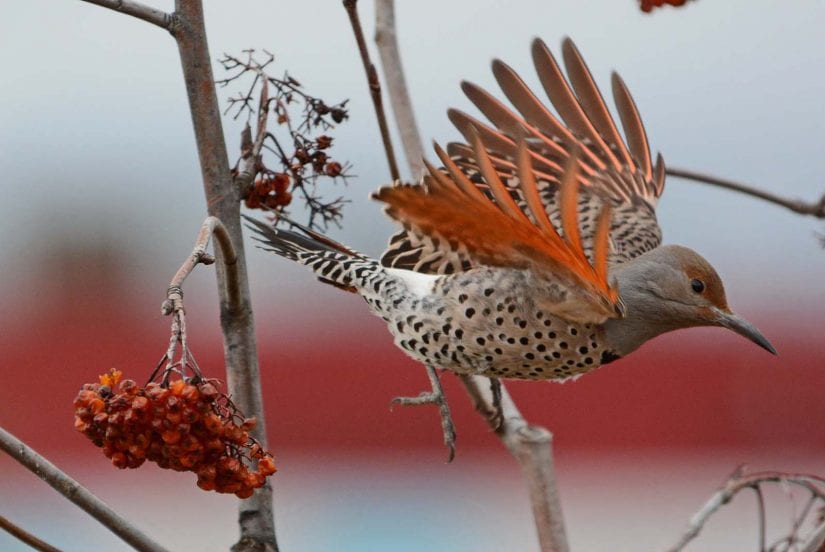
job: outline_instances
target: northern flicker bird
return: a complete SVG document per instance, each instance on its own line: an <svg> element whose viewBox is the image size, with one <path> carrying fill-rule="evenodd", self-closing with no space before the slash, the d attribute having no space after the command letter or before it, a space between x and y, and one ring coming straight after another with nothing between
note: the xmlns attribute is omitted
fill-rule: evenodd
<svg viewBox="0 0 825 552"><path fill-rule="evenodd" d="M647 137L635 104L620 76L612 74L613 95L624 133L623 139L588 69L572 41L566 39L562 47L567 79L546 45L538 39L532 45L533 64L556 115L527 86L511 68L496 59L491 68L512 109L477 86L464 82L461 88L491 124L486 124L454 109L448 115L468 143L435 148L443 169L427 164L427 173L419 184L386 186L372 196L385 204L388 215L403 225L380 260L373 260L302 227L293 232L248 219L266 249L310 267L322 281L362 295L374 313L384 318L399 348L428 367L490 377L564 381L631 353L648 340L668 331L697 326L723 326L775 354L773 347L750 323L730 311L720 276L704 258L686 247L662 244L654 207L664 188L665 170L661 154L653 163ZM437 386L427 398L441 400Z"/></svg>

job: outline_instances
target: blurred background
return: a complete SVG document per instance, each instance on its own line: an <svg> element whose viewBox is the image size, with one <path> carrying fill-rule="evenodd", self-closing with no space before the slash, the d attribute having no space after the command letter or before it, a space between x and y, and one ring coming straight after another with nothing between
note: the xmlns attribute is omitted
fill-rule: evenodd
<svg viewBox="0 0 825 552"><path fill-rule="evenodd" d="M166 347L170 322L159 311L168 281L191 248L206 209L175 41L154 26L78 1L4 0L0 31L0 175L0 356L0 425L18 435L173 550L226 550L237 538L235 498L200 491L189 474L168 473L149 464L136 471L117 471L72 425L72 401L81 384L114 366L139 381L147 377ZM507 386L528 419L554 431L560 491L574 550L662 550L675 541L686 521L737 466L825 473L824 253L816 235L825 224L740 195L672 178L658 210L666 241L691 246L710 260L724 278L732 307L760 328L780 353L776 358L723 329L694 329L660 337L631 356L570 384L512 383ZM320 285L304 271L248 245L270 445L279 468L274 482L279 540L284 550L414 550L461 551L537 550L526 490L517 466L475 412L453 375L443 377L458 431L458 458L448 466L435 408L388 409L392 396L416 394L428 385L424 371L393 347L388 332L357 297ZM815 0L788 3L765 0L704 0L643 15L634 0L524 1L518 3L421 0L397 5L402 54L422 134L443 143L458 136L444 114L449 106L470 109L459 88L461 78L495 89L488 61L501 56L535 86L528 46L535 35L556 49L563 35L574 38L603 88L613 68L621 72L641 110L654 151L662 151L668 164L736 179L785 196L816 201L824 191L825 85L824 3ZM375 256L394 228L367 195L389 178L350 25L340 2L205 2L212 57L263 47L277 54L276 73L288 69L310 92L333 103L350 97L350 120L336 129L333 156L352 163L357 177L328 195L349 197L342 228L329 228L332 237ZM0 513L64 550L124 550L124 544L6 456L0 456ZM191 348L207 374L224 377L213 271L200 267L185 284ZM747 493L715 517L692 550L736 550L756 548L756 509ZM793 506L779 490L769 497L770 535L785 533ZM226 119L225 130L234 164L242 122ZM359 2L367 36L373 35L373 2ZM22 545L0 533L0 550L23 550ZM241 87L220 90L222 102Z"/></svg>

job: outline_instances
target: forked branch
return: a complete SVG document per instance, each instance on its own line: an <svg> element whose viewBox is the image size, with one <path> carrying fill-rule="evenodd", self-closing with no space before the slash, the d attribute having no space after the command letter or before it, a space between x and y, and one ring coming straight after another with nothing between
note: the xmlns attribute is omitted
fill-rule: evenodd
<svg viewBox="0 0 825 552"><path fill-rule="evenodd" d="M182 286L183 282L198 264L211 264L215 262L215 257L207 253L206 249L213 235L222 254L221 256L227 275L225 283L225 295L232 309L237 308L240 302L240 295L237 265L237 256L231 239L225 227L217 217L209 215L203 223L199 232L192 252L173 277L169 285L166 299L161 306L163 315L167 315L183 310L182 297L183 297Z"/></svg>
<svg viewBox="0 0 825 552"><path fill-rule="evenodd" d="M62 471L40 454L5 430L0 427L0 448L65 497L86 512L128 544L140 552L166 552L166 549L157 543L127 520L119 515L106 504L78 482Z"/></svg>
<svg viewBox="0 0 825 552"><path fill-rule="evenodd" d="M687 527L675 545L668 549L668 552L679 552L699 535L709 519L723 506L727 504L742 490L751 489L756 492L760 511L760 534L761 550L767 550L765 543L765 531L764 508L761 498L761 485L768 483L779 483L804 489L809 493L811 498L807 505L793 522L791 533L780 541L778 545L787 545L786 550L792 545L796 551L798 543L805 543L801 550L808 552L816 552L825 534L821 521L806 539L800 538L797 533L809 514L816 511L814 503L819 502L821 506L825 505L825 479L814 475L768 471L750 474L744 474L738 469L691 519ZM777 545L769 549L779 549Z"/></svg>

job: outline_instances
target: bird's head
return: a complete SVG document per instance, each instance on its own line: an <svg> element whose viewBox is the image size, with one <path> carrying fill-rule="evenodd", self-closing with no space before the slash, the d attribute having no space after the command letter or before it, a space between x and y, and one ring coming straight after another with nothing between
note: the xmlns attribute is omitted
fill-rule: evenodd
<svg viewBox="0 0 825 552"><path fill-rule="evenodd" d="M728 305L723 284L715 269L700 254L681 246L669 245L654 249L620 267L616 272L620 294L628 308L628 317L634 317L636 324L646 324L663 329L659 333L675 329L698 326L722 326L739 334L775 355L775 350L766 338L749 322L732 312Z"/></svg>

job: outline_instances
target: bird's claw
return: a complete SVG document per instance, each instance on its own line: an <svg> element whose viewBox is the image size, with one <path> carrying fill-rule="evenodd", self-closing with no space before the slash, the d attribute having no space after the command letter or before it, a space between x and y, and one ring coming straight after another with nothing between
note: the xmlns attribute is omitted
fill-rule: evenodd
<svg viewBox="0 0 825 552"><path fill-rule="evenodd" d="M498 431L502 426L504 420L504 416L501 401L502 397L501 384L497 378L490 378L490 388L492 395L492 402L494 409L494 411L488 419L490 425L494 431Z"/></svg>
<svg viewBox="0 0 825 552"><path fill-rule="evenodd" d="M444 443L448 450L448 464L454 459L456 450L455 446L456 434L449 407L437 374L434 368L426 366L427 372L431 382L432 387L432 391L425 391L414 397L394 397L391 401L391 406L398 404L402 406L415 406L429 404L433 404L438 406L441 422Z"/></svg>

